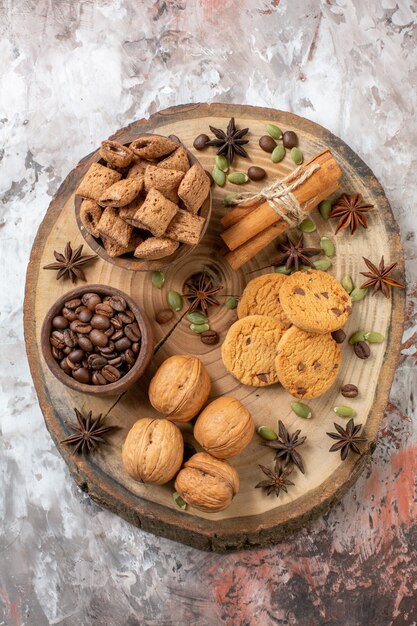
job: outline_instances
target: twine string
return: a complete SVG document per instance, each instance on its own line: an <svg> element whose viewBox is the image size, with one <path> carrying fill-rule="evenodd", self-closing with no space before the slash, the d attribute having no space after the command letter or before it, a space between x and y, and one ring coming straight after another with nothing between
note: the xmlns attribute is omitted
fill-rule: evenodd
<svg viewBox="0 0 417 626"><path fill-rule="evenodd" d="M264 199L279 216L291 226L296 226L304 219L305 213L302 209L297 199L292 192L309 178L315 172L320 169L320 165L316 163L310 165L304 169L300 166L283 179L274 181L273 183L265 187L257 193L245 192L238 193L232 200L232 204L240 204L260 199Z"/></svg>

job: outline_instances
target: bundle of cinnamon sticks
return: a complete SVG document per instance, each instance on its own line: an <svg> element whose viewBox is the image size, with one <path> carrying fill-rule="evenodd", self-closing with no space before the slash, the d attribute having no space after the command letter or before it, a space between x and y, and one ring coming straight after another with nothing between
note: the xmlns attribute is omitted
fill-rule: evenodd
<svg viewBox="0 0 417 626"><path fill-rule="evenodd" d="M226 230L221 235L229 251L224 257L231 267L236 270L251 259L277 237L286 231L289 227L288 222L276 211L272 208L268 201L262 199L236 205L221 221ZM299 204L302 211L307 214L323 200L338 190L342 171L329 150L325 150L314 157L301 166L301 172L311 165L316 163L320 166L308 179L303 182L292 192ZM281 214L286 215L285 205L279 208Z"/></svg>

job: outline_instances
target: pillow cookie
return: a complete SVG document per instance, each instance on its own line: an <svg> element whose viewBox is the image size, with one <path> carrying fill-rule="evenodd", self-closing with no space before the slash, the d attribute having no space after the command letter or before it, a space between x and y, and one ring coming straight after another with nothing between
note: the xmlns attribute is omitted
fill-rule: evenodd
<svg viewBox="0 0 417 626"><path fill-rule="evenodd" d="M282 324L271 317L260 315L251 315L239 320L230 327L222 347L222 359L227 370L243 384L259 387L271 385L279 381L275 366L275 360L277 353L277 345L284 331Z"/></svg>
<svg viewBox="0 0 417 626"><path fill-rule="evenodd" d="M178 197L182 200L188 211L194 214L196 214L206 198L210 189L210 181L206 173L199 164L194 164L187 172L181 182L178 189Z"/></svg>
<svg viewBox="0 0 417 626"><path fill-rule="evenodd" d="M280 290L280 301L285 314L295 326L308 332L314 332L322 334L332 332L343 327L352 311L352 304L349 296L337 280L333 276L318 270L309 269L298 271L287 277Z"/></svg>
<svg viewBox="0 0 417 626"><path fill-rule="evenodd" d="M330 334L322 334L310 333L293 326L283 334L278 346L278 353L274 363L279 380L283 386L290 394L299 399L308 399L320 396L332 386L338 374L342 356L339 346L333 339Z"/></svg>
<svg viewBox="0 0 417 626"><path fill-rule="evenodd" d="M279 294L282 286L287 277L286 275L277 273L270 273L254 278L246 285L239 302L237 309L237 313L239 318L255 314L266 315L275 319L281 323L284 328L288 328L292 324L282 309Z"/></svg>
<svg viewBox="0 0 417 626"><path fill-rule="evenodd" d="M100 198L105 191L115 183L121 179L121 174L114 170L106 167L98 163L93 163L88 170L75 192L76 195L99 202Z"/></svg>

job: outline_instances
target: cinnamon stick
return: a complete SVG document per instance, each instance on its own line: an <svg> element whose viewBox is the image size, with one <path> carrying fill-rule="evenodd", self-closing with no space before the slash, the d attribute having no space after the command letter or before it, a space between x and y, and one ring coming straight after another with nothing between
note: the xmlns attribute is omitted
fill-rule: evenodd
<svg viewBox="0 0 417 626"><path fill-rule="evenodd" d="M288 225L267 202L263 203L251 210L226 230L221 235L229 250L234 251L245 244L252 243L244 248L239 255L239 261L236 260L232 263L239 263L235 269L250 259L263 247L288 228ZM320 164L320 168L298 187L293 192L303 211L307 213L323 200L338 189L341 172L340 168L329 150L325 150L304 164L303 169L314 163ZM267 234L254 242L252 240L267 230ZM278 223L279 227L272 230L269 228ZM235 258L227 255L226 260ZM282 211L285 215L286 211L283 206Z"/></svg>

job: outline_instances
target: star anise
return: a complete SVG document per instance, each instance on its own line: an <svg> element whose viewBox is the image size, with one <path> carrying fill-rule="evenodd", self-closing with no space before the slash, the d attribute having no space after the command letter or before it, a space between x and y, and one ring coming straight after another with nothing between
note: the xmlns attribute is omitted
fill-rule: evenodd
<svg viewBox="0 0 417 626"><path fill-rule="evenodd" d="M248 155L246 151L241 145L246 144L250 141L241 138L248 133L249 128L245 128L240 130L236 130L235 119L232 117L227 126L226 132L220 129L210 126L210 129L217 138L210 141L205 145L212 146L216 146L218 149L216 153L226 155L230 166L233 162L235 154L248 158Z"/></svg>
<svg viewBox="0 0 417 626"><path fill-rule="evenodd" d="M83 453L89 453L97 448L100 443L107 443L103 435L114 429L114 426L102 426L102 414L95 418L92 417L92 412L91 410L85 418L75 407L74 409L78 425L69 423L68 426L75 433L59 442L75 446L72 455L78 452Z"/></svg>
<svg viewBox="0 0 417 626"><path fill-rule="evenodd" d="M295 244L288 236L285 243L280 243L278 247L280 254L272 260L271 266L280 266L285 263L286 270L293 267L298 270L300 264L313 267L312 263L308 257L315 256L323 251L319 248L312 248L304 247L304 239L302 234Z"/></svg>
<svg viewBox="0 0 417 626"><path fill-rule="evenodd" d="M96 258L97 255L81 255L83 247L83 245L81 245L73 251L70 242L67 242L64 253L60 253L54 250L54 255L57 262L49 264L43 267L43 269L54 270L58 270L56 278L58 280L63 277L69 276L74 284L78 278L79 278L85 281L86 279L84 272L79 267Z"/></svg>
<svg viewBox="0 0 417 626"><path fill-rule="evenodd" d="M289 433L281 420L278 421L278 440L267 441L263 444L276 450L276 454L275 459L283 462L283 466L285 467L291 464L296 465L302 473L305 473L304 463L302 458L296 448L304 443L307 436L299 437L301 430L297 430L292 434Z"/></svg>
<svg viewBox="0 0 417 626"><path fill-rule="evenodd" d="M355 194L342 194L333 205L329 217L332 218L340 218L336 230L336 234L343 229L349 228L352 236L360 223L366 230L367 226L367 221L366 212L374 206L370 204L363 204L363 199L361 195L357 193Z"/></svg>
<svg viewBox="0 0 417 626"><path fill-rule="evenodd" d="M254 487L257 488L265 489L268 496L273 492L278 497L281 491L288 493L287 487L295 484L288 479L288 477L292 471L292 467L284 467L276 463L275 470L271 470L265 466L259 464L259 466L268 479L260 482Z"/></svg>
<svg viewBox="0 0 417 626"><path fill-rule="evenodd" d="M199 308L207 315L209 305L214 305L218 306L220 304L213 295L220 291L224 287L221 285L215 287L211 278L204 272L202 272L197 281L188 282L184 285L189 291L183 295L190 303L188 310L189 313Z"/></svg>
<svg viewBox="0 0 417 626"><path fill-rule="evenodd" d="M350 419L345 429L337 423L333 423L338 433L332 432L325 433L331 438L337 440L337 443L333 444L329 450L331 452L340 450L341 454L341 459L344 461L347 457L350 450L357 454L361 454L357 444L366 441L365 438L357 436L362 426L361 424L354 425L354 419Z"/></svg>
<svg viewBox="0 0 417 626"><path fill-rule="evenodd" d="M391 291L390 286L396 287L405 288L405 285L397 281L388 275L395 269L398 264L397 262L393 263L389 266L385 266L383 255L378 267L375 265L368 259L364 257L363 258L367 266L371 271L369 272L360 272L361 274L369 279L361 285L361 288L368 288L373 286L372 296L380 289L386 298L389 298Z"/></svg>

